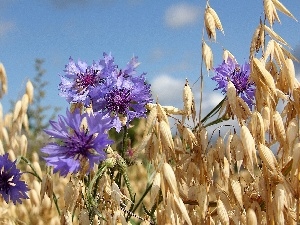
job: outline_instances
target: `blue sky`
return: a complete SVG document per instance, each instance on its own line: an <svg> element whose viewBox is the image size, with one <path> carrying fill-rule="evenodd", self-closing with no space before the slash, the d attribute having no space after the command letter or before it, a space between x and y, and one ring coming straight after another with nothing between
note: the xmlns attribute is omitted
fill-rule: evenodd
<svg viewBox="0 0 300 225"><path fill-rule="evenodd" d="M8 78L8 93L1 101L6 111L9 107L9 100L15 100L21 97L24 92L26 80L35 76L34 59L39 58L45 59L44 68L46 72L45 79L49 82L45 104L63 107L63 112L68 105L66 101L59 97L57 87L60 81L58 74L63 74L64 67L70 56L76 60L80 59L89 63L102 57L103 52L111 52L120 68L124 67L133 55L138 56L141 63L138 72L147 72L147 79L152 85L154 94L162 104L181 106L182 90L186 77L192 85L197 79L200 73L201 51L201 42L203 30L203 14L206 1L202 0L179 1L175 0L152 1L147 0L0 0L0 60L5 66ZM249 57L249 47L253 32L258 24L263 11L263 4L261 0L242 1L238 0L225 0L221 1L211 0L210 4L218 14L222 22L225 34L217 32L217 43L207 43L212 46L214 54L214 65L216 66L222 62L222 47L226 48L234 54L241 64ZM295 49L300 43L300 24L278 12L282 24L274 26L275 31L279 34ZM219 92L211 92L216 85L205 75L205 108L210 109L222 96ZM296 18L300 20L300 3L295 0L282 0L283 4L293 13ZM195 93L199 93L199 83L192 87ZM208 40L205 34L203 39Z"/></svg>

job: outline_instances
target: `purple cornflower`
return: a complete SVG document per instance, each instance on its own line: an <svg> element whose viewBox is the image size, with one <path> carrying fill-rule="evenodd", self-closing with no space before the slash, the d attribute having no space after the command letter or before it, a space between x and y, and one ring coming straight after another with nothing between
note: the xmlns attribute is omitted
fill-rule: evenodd
<svg viewBox="0 0 300 225"><path fill-rule="evenodd" d="M17 202L22 203L21 198L26 199L28 198L27 193L25 192L30 191L25 183L25 182L20 180L21 174L20 170L16 168L16 161L13 162L9 160L8 156L7 152L4 156L0 156L0 193L6 202L13 201L14 205Z"/></svg>
<svg viewBox="0 0 300 225"><path fill-rule="evenodd" d="M234 60L230 58L228 58L227 62L223 61L223 63L213 70L215 70L215 76L211 79L216 81L219 85L214 90L222 89L222 93L226 93L227 91L227 87L229 79L234 85L236 89L237 93L248 105L251 110L255 96L255 87L254 82L250 82L249 80L250 72L250 64L246 62L242 65L241 66Z"/></svg>
<svg viewBox="0 0 300 225"><path fill-rule="evenodd" d="M118 116L122 116L126 117L128 123L135 118L146 117L146 110L145 105L152 101L150 89L150 85L146 83L145 77L145 73L138 76L134 76L136 73L136 68L139 64L137 58L138 57L133 57L124 70L113 71L107 79L97 87L91 91L90 95L92 99L93 105L93 110L108 113L111 115L116 115L117 125L117 129L119 132L121 124L120 120Z"/></svg>
<svg viewBox="0 0 300 225"><path fill-rule="evenodd" d="M114 65L113 58L109 55L105 54L103 59L98 62L94 62L90 67L86 63L79 60L76 64L72 58L69 59L69 63L66 65L66 69L64 70L65 74L64 76L61 76L61 83L59 84L60 96L65 97L68 102L77 103L83 103L86 107L92 102L88 94L103 81L109 75L116 70L116 66Z"/></svg>
<svg viewBox="0 0 300 225"><path fill-rule="evenodd" d="M113 126L111 118L101 113L94 113L94 115L86 113L80 114L80 110L78 108L72 113L67 110L66 117L62 116L59 116L58 122L50 121L52 129L46 129L45 132L50 135L50 136L59 140L59 142L54 142L50 143L41 149L42 152L49 154L45 158L47 164L54 167L54 172L60 172L60 175L65 176L69 173L75 173L84 169L84 163L88 162L89 166L88 172L93 168L94 164L97 164L105 159L106 157L104 150L112 141L108 139L107 131Z"/></svg>

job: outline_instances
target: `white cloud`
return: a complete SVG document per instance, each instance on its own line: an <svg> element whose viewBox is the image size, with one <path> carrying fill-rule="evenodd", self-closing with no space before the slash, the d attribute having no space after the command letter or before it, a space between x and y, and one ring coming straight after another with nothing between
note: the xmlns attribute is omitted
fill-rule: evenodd
<svg viewBox="0 0 300 225"><path fill-rule="evenodd" d="M158 102L162 105L166 105L181 106L181 108L183 104L182 101L182 93L184 85L184 80L182 81L178 79L176 79L166 74L164 74L157 76L151 83L151 85L152 95L155 102L158 97Z"/></svg>
<svg viewBox="0 0 300 225"><path fill-rule="evenodd" d="M211 93L205 93L203 96L202 109L205 111L213 109L224 97L225 96L219 93L213 92L209 92ZM200 96L199 94L198 103L200 100Z"/></svg>
<svg viewBox="0 0 300 225"><path fill-rule="evenodd" d="M169 27L176 28L181 27L192 24L196 22L199 16L200 12L200 8L194 5L186 3L181 3L177 4L174 4L169 7L166 11L165 16L165 22Z"/></svg>
<svg viewBox="0 0 300 225"><path fill-rule="evenodd" d="M185 82L185 79L174 78L167 74L161 74L154 78L151 82L151 86L152 94L154 101L158 98L159 103L163 105L172 105L181 108L183 107L183 90ZM209 92L207 93L203 93L203 97L202 108L203 114L207 113L215 107L224 97L221 93L213 92ZM198 112L200 101L200 94L197 89L193 89L196 107Z"/></svg>

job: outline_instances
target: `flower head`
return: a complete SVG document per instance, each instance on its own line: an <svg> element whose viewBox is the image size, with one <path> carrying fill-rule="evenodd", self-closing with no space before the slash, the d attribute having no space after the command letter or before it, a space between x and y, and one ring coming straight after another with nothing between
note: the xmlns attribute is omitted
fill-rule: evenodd
<svg viewBox="0 0 300 225"><path fill-rule="evenodd" d="M7 152L4 156L0 156L0 193L6 202L13 201L14 205L17 202L21 203L21 198L25 199L29 198L28 197L26 193L29 190L25 182L20 180L21 174L20 170L16 168L16 162L13 162L9 160Z"/></svg>
<svg viewBox="0 0 300 225"><path fill-rule="evenodd" d="M41 149L41 151L48 154L45 158L47 164L54 167L54 173L59 171L62 176L65 176L69 173L74 173L84 169L84 163L88 162L89 166L88 172L92 169L94 165L102 161L106 158L106 154L104 150L112 141L108 139L107 131L113 126L111 118L101 113L90 114L86 113L80 114L80 110L78 108L72 113L67 110L66 117L62 116L59 116L58 122L50 121L52 128L44 131L54 138L59 139L59 142L54 142L50 143Z"/></svg>
<svg viewBox="0 0 300 225"><path fill-rule="evenodd" d="M231 81L234 85L236 89L238 95L247 103L250 108L252 108L253 103L255 95L255 89L254 82L250 82L249 80L250 72L250 64L246 63L242 65L237 64L235 60L228 58L227 62L223 61L223 63L216 68L215 69L216 74L215 75L215 76L211 78L216 81L219 85L213 90L222 89L223 94L227 92L227 89L228 81Z"/></svg>
<svg viewBox="0 0 300 225"><path fill-rule="evenodd" d="M146 111L145 105L152 101L150 89L150 85L146 83L145 76L145 72L139 76L134 76L136 73L136 68L139 64L136 57L131 59L131 60L123 70L115 71L102 83L90 93L92 99L94 111L100 111L118 116L118 115L127 117L127 122L131 121L135 118L145 117ZM119 121L118 117L115 118Z"/></svg>
<svg viewBox="0 0 300 225"><path fill-rule="evenodd" d="M79 60L76 64L72 58L69 59L69 63L66 65L65 74L64 76L61 76L61 82L59 86L60 94L63 98L64 96L68 102L77 103L83 103L86 107L91 103L89 93L96 87L109 75L115 70L116 70L116 66L114 65L113 58L109 55L105 54L103 59L98 62L93 62L92 66L88 66L85 62Z"/></svg>

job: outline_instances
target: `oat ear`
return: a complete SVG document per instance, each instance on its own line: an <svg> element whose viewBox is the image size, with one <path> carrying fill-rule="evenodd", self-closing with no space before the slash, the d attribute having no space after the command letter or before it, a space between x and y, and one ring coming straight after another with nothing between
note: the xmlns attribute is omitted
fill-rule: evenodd
<svg viewBox="0 0 300 225"><path fill-rule="evenodd" d="M213 54L211 48L207 45L205 41L203 39L202 44L202 57L206 66L207 71L211 70L212 68L213 70Z"/></svg>

